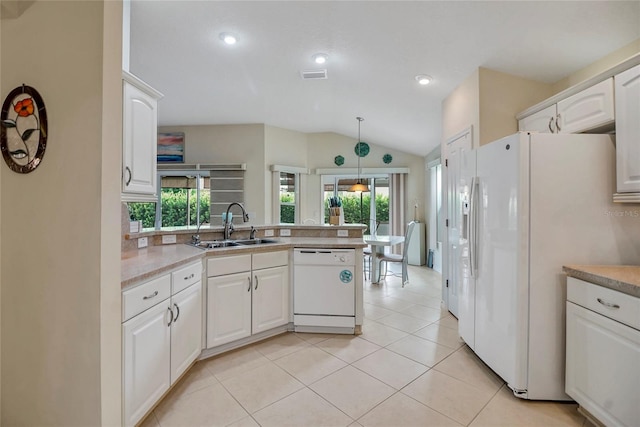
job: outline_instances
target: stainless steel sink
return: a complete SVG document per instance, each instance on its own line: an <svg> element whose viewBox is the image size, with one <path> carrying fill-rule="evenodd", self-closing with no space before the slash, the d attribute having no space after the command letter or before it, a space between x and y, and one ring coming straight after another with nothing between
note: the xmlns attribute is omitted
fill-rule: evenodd
<svg viewBox="0 0 640 427"><path fill-rule="evenodd" d="M239 246L257 245L277 243L277 240L269 239L245 239L243 240L226 240L202 241L197 244L187 243L188 245L196 247L202 249L209 249L230 247Z"/></svg>
<svg viewBox="0 0 640 427"><path fill-rule="evenodd" d="M203 249L209 249L220 248L238 246L240 245L234 241L202 241L197 244L188 243L188 245Z"/></svg>
<svg viewBox="0 0 640 427"><path fill-rule="evenodd" d="M253 239L237 240L233 241L239 245L256 245L267 244L278 243L278 241L276 240L270 239L266 239L256 238L258 239Z"/></svg>

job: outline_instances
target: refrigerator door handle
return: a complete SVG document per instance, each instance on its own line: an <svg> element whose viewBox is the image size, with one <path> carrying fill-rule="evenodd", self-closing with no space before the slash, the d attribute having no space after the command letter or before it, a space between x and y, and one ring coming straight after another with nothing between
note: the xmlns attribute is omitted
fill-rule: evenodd
<svg viewBox="0 0 640 427"><path fill-rule="evenodd" d="M476 277L476 258L475 260L476 252L476 223L475 216L476 214L475 197L477 181L477 177L472 177L471 182L470 202L469 209L469 235L468 242L469 248L470 270L471 277Z"/></svg>

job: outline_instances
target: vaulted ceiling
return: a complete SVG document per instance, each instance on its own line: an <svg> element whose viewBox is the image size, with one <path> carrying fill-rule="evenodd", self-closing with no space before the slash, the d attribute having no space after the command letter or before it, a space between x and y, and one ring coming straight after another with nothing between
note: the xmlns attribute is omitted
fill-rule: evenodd
<svg viewBox="0 0 640 427"><path fill-rule="evenodd" d="M160 106L159 125L186 125L260 123L305 132L334 132L357 138L357 116L363 116L362 140L424 156L441 142L441 102L448 94L480 66L552 84L640 37L640 1L588 1L244 1L134 1L131 6L131 71L165 94ZM326 68L328 79L302 80L300 71ZM237 35L237 44L226 46L219 37L224 31ZM420 87L414 78L418 73L433 76L432 84ZM327 53L328 61L323 66L312 63L314 53Z"/></svg>

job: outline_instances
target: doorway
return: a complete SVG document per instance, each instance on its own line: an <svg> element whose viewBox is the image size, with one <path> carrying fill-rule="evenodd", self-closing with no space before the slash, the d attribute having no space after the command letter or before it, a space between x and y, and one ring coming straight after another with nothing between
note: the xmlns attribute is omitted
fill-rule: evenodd
<svg viewBox="0 0 640 427"><path fill-rule="evenodd" d="M469 195L471 187L471 179L475 174L475 153L473 149L471 128L470 128L447 141L446 158L445 164L447 177L446 191L447 203L447 225L446 263L444 267L443 281L446 288L445 296L447 308L454 316L458 317L459 293L463 280L469 280L469 237L470 233L469 212Z"/></svg>

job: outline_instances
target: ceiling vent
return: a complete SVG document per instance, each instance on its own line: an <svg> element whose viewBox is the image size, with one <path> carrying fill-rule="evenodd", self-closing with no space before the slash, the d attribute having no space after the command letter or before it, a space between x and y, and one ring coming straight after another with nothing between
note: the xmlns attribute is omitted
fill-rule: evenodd
<svg viewBox="0 0 640 427"><path fill-rule="evenodd" d="M322 79L326 79L328 78L326 69L319 69L317 70L305 70L301 72L302 79L309 80Z"/></svg>

